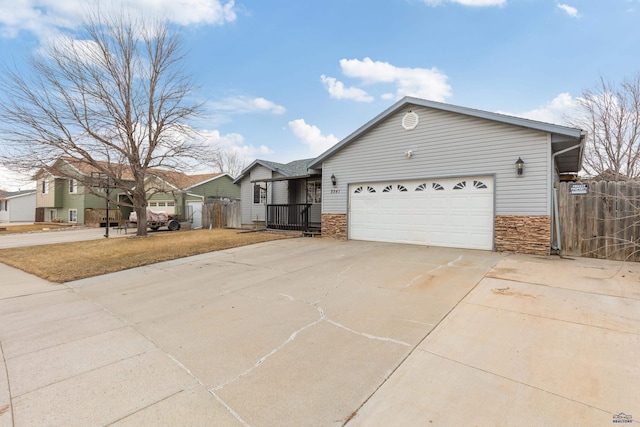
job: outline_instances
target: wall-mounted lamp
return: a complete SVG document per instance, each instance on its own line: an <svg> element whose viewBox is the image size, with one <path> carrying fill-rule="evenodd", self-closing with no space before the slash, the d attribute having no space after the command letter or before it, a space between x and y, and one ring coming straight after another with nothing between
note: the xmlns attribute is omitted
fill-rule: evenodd
<svg viewBox="0 0 640 427"><path fill-rule="evenodd" d="M335 186L337 185L337 180L334 174L332 174L330 178L331 180L332 185Z"/></svg>
<svg viewBox="0 0 640 427"><path fill-rule="evenodd" d="M413 152L410 150L409 150L404 153L407 158L409 159L413 156Z"/></svg>
<svg viewBox="0 0 640 427"><path fill-rule="evenodd" d="M516 164L516 168L517 176L522 176L523 174L524 168L524 164L525 162L519 157L515 164Z"/></svg>

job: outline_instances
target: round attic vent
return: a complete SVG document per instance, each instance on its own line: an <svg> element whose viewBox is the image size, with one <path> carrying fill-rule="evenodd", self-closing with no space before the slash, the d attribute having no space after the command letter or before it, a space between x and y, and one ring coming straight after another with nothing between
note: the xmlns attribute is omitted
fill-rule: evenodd
<svg viewBox="0 0 640 427"><path fill-rule="evenodd" d="M412 111L409 111L403 116L402 121L402 127L406 130L412 130L416 128L419 122L419 117L416 113Z"/></svg>

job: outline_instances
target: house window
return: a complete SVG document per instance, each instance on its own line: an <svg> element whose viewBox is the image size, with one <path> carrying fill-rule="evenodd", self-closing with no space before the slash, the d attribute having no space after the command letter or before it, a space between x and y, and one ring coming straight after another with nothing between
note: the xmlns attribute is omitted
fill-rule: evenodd
<svg viewBox="0 0 640 427"><path fill-rule="evenodd" d="M461 181L452 188L455 190L460 190L466 188L466 181Z"/></svg>
<svg viewBox="0 0 640 427"><path fill-rule="evenodd" d="M320 181L316 181L312 182L307 182L307 203L321 203L322 195L322 189Z"/></svg>
<svg viewBox="0 0 640 427"><path fill-rule="evenodd" d="M74 194L77 193L77 181L74 179L69 179L69 192L70 194Z"/></svg>
<svg viewBox="0 0 640 427"><path fill-rule="evenodd" d="M41 182L41 193L43 194L47 194L48 192L48 187L46 179Z"/></svg>
<svg viewBox="0 0 640 427"><path fill-rule="evenodd" d="M254 183L253 199L253 203L256 204L265 204L266 202L266 193L265 189L261 187L258 183Z"/></svg>
<svg viewBox="0 0 640 427"><path fill-rule="evenodd" d="M77 209L69 209L69 222L72 223L77 223Z"/></svg>
<svg viewBox="0 0 640 427"><path fill-rule="evenodd" d="M52 209L50 210L49 211L49 221L54 221L57 217L57 211L56 209Z"/></svg>

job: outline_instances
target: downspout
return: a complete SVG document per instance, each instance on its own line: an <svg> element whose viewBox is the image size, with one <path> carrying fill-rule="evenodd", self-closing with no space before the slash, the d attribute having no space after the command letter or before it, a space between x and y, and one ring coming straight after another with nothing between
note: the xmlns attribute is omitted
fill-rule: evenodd
<svg viewBox="0 0 640 427"><path fill-rule="evenodd" d="M557 246L550 246L554 250L560 251L562 247L561 244L560 226L558 218L559 216L559 209L558 204L557 189L554 184L553 191L553 197L552 201L554 206L552 211L553 215L553 220L555 224L555 234ZM583 132L581 135L581 139L579 144L564 149L552 154L552 159L551 182L554 182L555 162L556 156L560 155L578 148L582 148L584 144L584 138L587 134Z"/></svg>

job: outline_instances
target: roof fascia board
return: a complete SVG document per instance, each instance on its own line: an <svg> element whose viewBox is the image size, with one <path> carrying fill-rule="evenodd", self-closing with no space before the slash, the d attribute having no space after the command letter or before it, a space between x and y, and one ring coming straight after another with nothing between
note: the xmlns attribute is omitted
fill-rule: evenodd
<svg viewBox="0 0 640 427"><path fill-rule="evenodd" d="M25 193L9 196L4 197L0 197L0 198L9 200L10 199L14 199L16 198L28 196L36 194L36 191L34 190L27 193Z"/></svg>
<svg viewBox="0 0 640 427"><path fill-rule="evenodd" d="M312 178L316 178L319 176L307 174L306 175L292 176L286 176L274 178L268 178L252 180L250 181L251 183L264 182L271 182L284 181L300 179Z"/></svg>
<svg viewBox="0 0 640 427"><path fill-rule="evenodd" d="M261 160L259 159L255 159L250 165L246 167L243 171L233 182L235 184L242 180L245 176L255 165L259 165L264 167L274 172L284 173L276 168L273 167L267 164Z"/></svg>

